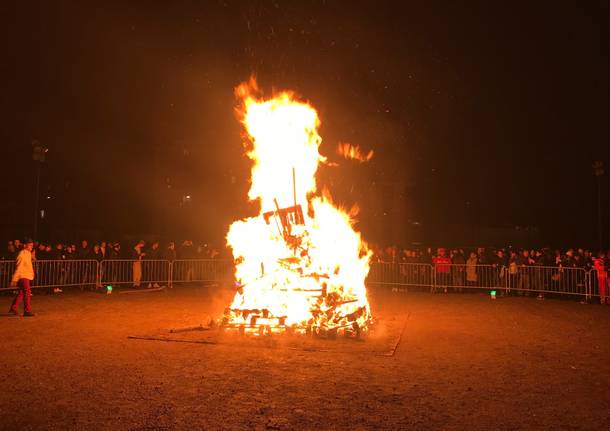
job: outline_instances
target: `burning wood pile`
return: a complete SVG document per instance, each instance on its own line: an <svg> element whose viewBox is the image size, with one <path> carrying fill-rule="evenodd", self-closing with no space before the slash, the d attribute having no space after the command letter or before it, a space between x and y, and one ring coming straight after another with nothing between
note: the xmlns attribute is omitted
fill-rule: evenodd
<svg viewBox="0 0 610 431"><path fill-rule="evenodd" d="M332 337L339 335L358 337L367 333L371 319L365 284L371 253L353 226L353 216L332 204L329 193L317 194L315 175L319 164L327 160L318 152L321 140L317 132L319 121L316 110L306 103L297 101L291 92L283 92L270 99L259 98L256 82L252 80L235 89L241 104L239 112L247 133L247 156L254 161L249 199L260 202L260 215L233 222L226 237L235 259L237 290L232 304L226 309L220 324L222 328L246 334L265 335L282 332Z"/></svg>

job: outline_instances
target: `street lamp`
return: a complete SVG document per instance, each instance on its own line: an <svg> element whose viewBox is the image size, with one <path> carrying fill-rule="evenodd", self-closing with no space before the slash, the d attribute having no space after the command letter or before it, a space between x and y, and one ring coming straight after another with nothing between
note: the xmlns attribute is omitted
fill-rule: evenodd
<svg viewBox="0 0 610 431"><path fill-rule="evenodd" d="M46 156L48 149L41 145L38 140L32 141L32 146L33 150L32 157L35 162L37 162L37 169L35 203L35 212L33 232L34 238L35 240L38 239L38 230L39 208L39 194L41 169L42 165L46 160Z"/></svg>
<svg viewBox="0 0 610 431"><path fill-rule="evenodd" d="M601 178L604 174L604 169L602 161L595 161L592 166L595 175L597 179L597 192L598 226L598 249L600 252L603 248L602 217L601 185Z"/></svg>

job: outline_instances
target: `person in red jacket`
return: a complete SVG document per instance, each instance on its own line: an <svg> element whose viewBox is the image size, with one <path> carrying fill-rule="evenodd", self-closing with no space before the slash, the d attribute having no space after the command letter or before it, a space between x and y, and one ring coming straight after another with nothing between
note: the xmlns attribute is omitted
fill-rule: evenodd
<svg viewBox="0 0 610 431"><path fill-rule="evenodd" d="M446 251L444 248L440 248L436 251L438 252L437 256L432 259L432 263L434 264L436 277L436 283L437 287L443 289L444 292L447 293L450 279L451 259L446 255ZM433 294L437 290L433 286L431 290Z"/></svg>
<svg viewBox="0 0 610 431"><path fill-rule="evenodd" d="M23 299L24 305L24 316L29 317L34 316L31 310L31 304L30 300L31 296L30 282L34 279L34 271L32 263L32 251L34 245L32 239L26 239L24 242L24 246L17 256L16 261L16 268L12 278L11 285L20 287L18 294L14 299L10 309L9 313L17 315L19 305Z"/></svg>
<svg viewBox="0 0 610 431"><path fill-rule="evenodd" d="M598 255L598 257L593 259L593 267L596 271L598 283L598 288L600 299L600 304L606 304L608 300L607 296L608 286L608 279L607 274L606 263L604 258L604 254L600 252Z"/></svg>

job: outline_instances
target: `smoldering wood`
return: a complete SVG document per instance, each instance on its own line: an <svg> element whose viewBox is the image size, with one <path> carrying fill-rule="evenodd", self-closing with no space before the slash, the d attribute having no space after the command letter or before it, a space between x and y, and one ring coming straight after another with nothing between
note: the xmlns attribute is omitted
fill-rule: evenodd
<svg viewBox="0 0 610 431"><path fill-rule="evenodd" d="M128 336L127 339L148 340L154 341L175 342L187 343L204 344L219 344L218 342L209 340L185 340L168 338L149 336Z"/></svg>
<svg viewBox="0 0 610 431"><path fill-rule="evenodd" d="M169 333L178 333L194 331L207 331L211 329L213 329L209 326L198 325L198 326L187 327L183 328L174 328L170 329Z"/></svg>

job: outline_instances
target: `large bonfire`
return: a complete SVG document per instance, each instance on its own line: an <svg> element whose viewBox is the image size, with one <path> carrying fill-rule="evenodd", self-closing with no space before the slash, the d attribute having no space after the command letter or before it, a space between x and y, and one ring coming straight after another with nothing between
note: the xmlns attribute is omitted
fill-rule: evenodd
<svg viewBox="0 0 610 431"><path fill-rule="evenodd" d="M226 308L222 323L224 328L234 328L244 333L267 334L278 332L306 333L325 336L344 335L359 336L367 332L371 318L365 285L371 253L354 228L350 214L332 204L328 192L317 193L316 174L319 164L326 160L319 152L321 139L317 131L319 120L316 110L308 104L297 100L292 92L282 92L269 99L262 98L255 82L253 78L235 88L240 103L238 112L247 134L246 145L248 157L253 161L249 199L260 202L260 210L257 216L234 222L229 229L226 241L233 251L237 289L232 305Z"/></svg>

